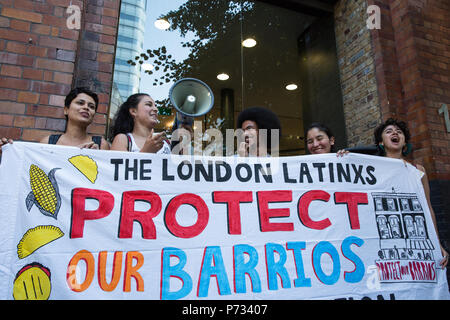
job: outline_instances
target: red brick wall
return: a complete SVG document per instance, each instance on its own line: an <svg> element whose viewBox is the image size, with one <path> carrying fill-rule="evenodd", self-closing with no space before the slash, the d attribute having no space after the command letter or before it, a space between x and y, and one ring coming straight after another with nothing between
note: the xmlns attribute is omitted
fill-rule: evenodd
<svg viewBox="0 0 450 320"><path fill-rule="evenodd" d="M417 137L418 145L424 150L420 156L425 164L429 164L434 166L433 178L450 180L450 135L446 130L443 116L438 111L443 103L450 107L450 2L446 0L427 1L425 6L422 0L415 5L411 4L409 10L417 53L416 58L419 73L422 79L422 86L414 89L422 91L426 108L422 110L414 109L417 116L409 115L410 121L414 121L421 135ZM414 75L410 75L410 83L415 80ZM411 112L415 105L411 100Z"/></svg>
<svg viewBox="0 0 450 320"><path fill-rule="evenodd" d="M51 133L64 130L65 122L63 114L64 97L72 87L81 85L89 87L99 94L100 104L94 122L88 129L90 133L105 134L110 91L112 79L113 61L120 0L0 0L0 136L6 136L17 140L36 141ZM81 30L70 29L66 26L69 15L66 11L70 4L79 6L81 10Z"/></svg>
<svg viewBox="0 0 450 320"><path fill-rule="evenodd" d="M376 66L377 80L379 89L380 106L384 120L391 116L407 120L412 134L412 142L415 150L412 156L413 161L424 165L431 179L450 180L450 136L446 131L443 115L438 114L438 109L444 104L450 105L450 2L446 0L393 0L389 1L375 0L369 0L369 4L377 4L381 9L381 30L371 30Z"/></svg>
<svg viewBox="0 0 450 320"><path fill-rule="evenodd" d="M340 0L334 8L336 42L343 100L343 105L347 135L347 146L373 144L373 132L375 128L381 121L380 102L379 87L375 72L377 56L374 56L371 40L371 32L366 28L367 12L367 5L366 0L349 1Z"/></svg>
<svg viewBox="0 0 450 320"><path fill-rule="evenodd" d="M377 5L380 9L381 29L375 29L371 30L371 34L377 83L378 87L379 105L382 117L384 120L390 117L405 119L403 104L402 90L402 86L398 63L397 53L395 43L395 31L392 25L392 18L388 1L380 0L369 0L367 5Z"/></svg>
<svg viewBox="0 0 450 320"><path fill-rule="evenodd" d="M112 86L112 80L118 19L120 7L120 0L88 0L84 17L84 28L81 32L80 39L80 45L74 75L74 86L88 86L98 94L100 102L94 122L89 128L91 133L100 134L105 134L109 108L110 95Z"/></svg>
<svg viewBox="0 0 450 320"><path fill-rule="evenodd" d="M373 53L375 57L375 68L382 118L395 117L407 121L412 135L413 152L410 159L425 166L430 181L431 201L437 219L440 240L443 245L450 249L450 217L449 213L450 203L449 193L450 189L450 136L446 129L443 115L438 112L443 103L450 107L450 0L368 0L368 4L378 5L381 10L381 30L371 30ZM450 278L450 271L446 274Z"/></svg>

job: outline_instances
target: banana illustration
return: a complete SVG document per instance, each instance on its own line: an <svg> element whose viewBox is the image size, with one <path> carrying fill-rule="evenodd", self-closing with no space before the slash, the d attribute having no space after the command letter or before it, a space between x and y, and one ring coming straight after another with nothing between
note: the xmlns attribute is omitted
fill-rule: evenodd
<svg viewBox="0 0 450 320"><path fill-rule="evenodd" d="M57 183L55 177L55 171L61 168L55 168L51 170L47 176L44 171L37 166L32 164L29 171L30 177L30 184L32 191L28 195L26 199L26 207L29 212L34 203L36 205L42 214L52 217L56 219L61 205L61 200Z"/></svg>

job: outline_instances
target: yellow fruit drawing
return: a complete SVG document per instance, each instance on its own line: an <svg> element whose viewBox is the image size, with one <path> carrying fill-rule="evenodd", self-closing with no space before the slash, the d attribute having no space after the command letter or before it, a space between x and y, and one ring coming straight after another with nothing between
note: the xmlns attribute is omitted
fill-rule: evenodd
<svg viewBox="0 0 450 320"><path fill-rule="evenodd" d="M58 187L55 177L55 171L60 168L56 168L52 169L47 176L44 171L37 166L32 164L29 171L30 179L30 184L32 191L28 195L26 199L26 206L29 212L34 203L38 207L42 214L52 217L56 219L61 203Z"/></svg>
<svg viewBox="0 0 450 320"><path fill-rule="evenodd" d="M65 235L58 227L50 225L46 225L44 226L38 226L34 228L30 229L25 233L17 246L18 258L22 259L28 256L41 247Z"/></svg>
<svg viewBox="0 0 450 320"><path fill-rule="evenodd" d="M71 157L71 158L67 160L78 169L90 182L95 183L97 177L98 171L97 163L94 160L87 156L82 155L78 155L78 156Z"/></svg>
<svg viewBox="0 0 450 320"><path fill-rule="evenodd" d="M50 270L42 265L36 262L24 266L17 274L13 284L13 296L15 300L46 300L49 298L51 290L51 278Z"/></svg>

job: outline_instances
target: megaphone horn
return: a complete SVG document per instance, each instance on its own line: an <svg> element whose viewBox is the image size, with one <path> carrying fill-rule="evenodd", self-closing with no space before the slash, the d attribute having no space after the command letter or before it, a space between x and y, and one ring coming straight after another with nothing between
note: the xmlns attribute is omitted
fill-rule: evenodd
<svg viewBox="0 0 450 320"><path fill-rule="evenodd" d="M193 78L184 78L174 83L170 89L169 96L171 102L178 112L179 112L185 116L194 117L202 116L210 111L214 104L214 96L212 91L208 85L200 80Z"/></svg>

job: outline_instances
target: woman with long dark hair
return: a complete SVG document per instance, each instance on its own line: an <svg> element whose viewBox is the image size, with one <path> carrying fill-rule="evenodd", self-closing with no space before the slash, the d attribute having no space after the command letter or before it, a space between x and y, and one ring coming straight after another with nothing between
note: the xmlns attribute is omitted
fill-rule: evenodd
<svg viewBox="0 0 450 320"><path fill-rule="evenodd" d="M114 120L114 125L112 130L113 140L111 150L127 151L134 152L161 153L170 154L170 146L165 135L165 132L155 133L153 128L159 123L158 116L158 110L153 99L148 94L138 93L130 96L120 107Z"/></svg>
<svg viewBox="0 0 450 320"><path fill-rule="evenodd" d="M323 124L318 122L314 122L307 128L305 136L306 138L306 144L308 151L312 154L318 154L331 153L335 152L335 136L327 126Z"/></svg>

